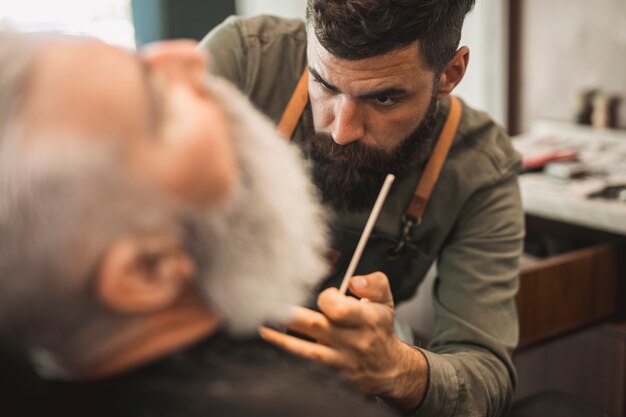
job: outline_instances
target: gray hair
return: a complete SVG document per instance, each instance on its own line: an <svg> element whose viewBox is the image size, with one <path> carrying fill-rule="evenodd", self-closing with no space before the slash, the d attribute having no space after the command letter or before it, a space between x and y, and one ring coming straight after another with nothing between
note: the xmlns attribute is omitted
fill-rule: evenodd
<svg viewBox="0 0 626 417"><path fill-rule="evenodd" d="M40 257L51 249L54 232L46 227L58 227L59 223L52 220L57 205L46 200L46 194L55 197L60 196L42 184L46 169L36 169L36 162L28 157L24 151L26 139L20 131L19 110L24 104L28 82L32 72L37 50L35 37L4 31L0 33L0 286L0 335L9 335L30 339L24 330L38 321L34 317L43 312L43 307L61 300L54 299L55 290L40 287L47 285L39 280L41 272L47 274L51 282L59 282L54 276L60 264L52 268ZM53 188L68 193L68 189L54 184ZM53 211L47 211L43 205L49 206ZM12 334L19 329L21 335ZM38 298L46 298L42 304ZM34 294L42 295L33 299ZM51 183L58 183L58 178ZM64 256L73 255L65 252Z"/></svg>
<svg viewBox="0 0 626 417"><path fill-rule="evenodd" d="M0 31L0 137L2 137L8 128L9 123L16 117L26 91L34 60L40 38L34 35L29 35L19 34L9 31Z"/></svg>
<svg viewBox="0 0 626 417"><path fill-rule="evenodd" d="M91 279L104 252L114 240L131 231L139 232L164 231L170 229L178 235L173 213L166 201L149 188L131 180L112 150L101 145L73 143L71 148L61 146L53 140L48 144L39 144L32 149L4 154L8 150L0 145L0 154L5 161L11 159L11 165L2 167L0 178L0 333L5 332L14 340L29 345L38 345L50 348L60 348L69 335L76 332L102 313L92 294Z"/></svg>

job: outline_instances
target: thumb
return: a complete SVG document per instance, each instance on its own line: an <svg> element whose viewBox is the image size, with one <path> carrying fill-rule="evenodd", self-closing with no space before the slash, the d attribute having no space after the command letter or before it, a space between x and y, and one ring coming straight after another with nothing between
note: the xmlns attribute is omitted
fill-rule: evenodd
<svg viewBox="0 0 626 417"><path fill-rule="evenodd" d="M394 304L388 278L383 272L375 272L371 274L362 276L355 276L351 278L349 287L352 293L361 298L366 298L373 302L387 305L393 309Z"/></svg>

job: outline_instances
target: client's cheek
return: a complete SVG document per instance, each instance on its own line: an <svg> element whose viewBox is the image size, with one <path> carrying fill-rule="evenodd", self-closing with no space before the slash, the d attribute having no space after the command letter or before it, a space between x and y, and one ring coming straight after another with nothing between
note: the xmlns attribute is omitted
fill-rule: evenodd
<svg viewBox="0 0 626 417"><path fill-rule="evenodd" d="M215 102L212 101L207 103L203 113L200 117L201 131L200 146L205 152L202 157L202 168L210 181L216 182L218 187L219 197L225 197L232 190L239 177L239 169L234 140L226 117Z"/></svg>
<svg viewBox="0 0 626 417"><path fill-rule="evenodd" d="M236 166L226 154L226 151L218 146L207 146L209 141L204 140L205 144L198 141L191 146L170 148L166 154L161 154L158 164L162 185L171 193L187 202L204 206L208 206L219 203L227 197L234 186L237 175Z"/></svg>
<svg viewBox="0 0 626 417"><path fill-rule="evenodd" d="M170 94L167 118L161 127L160 136L149 153L151 162L147 165L161 186L169 193L187 202L205 207L220 203L231 193L238 176L238 170L234 148L225 117L217 106L205 97L201 97L186 89L178 89Z"/></svg>
<svg viewBox="0 0 626 417"><path fill-rule="evenodd" d="M205 137L198 136L192 140L183 140L170 142L138 150L131 159L130 163L133 170L140 179L145 180L169 195L183 202L204 207L208 207L220 203L230 195L238 176L238 168L230 147L225 148L220 142L214 143Z"/></svg>

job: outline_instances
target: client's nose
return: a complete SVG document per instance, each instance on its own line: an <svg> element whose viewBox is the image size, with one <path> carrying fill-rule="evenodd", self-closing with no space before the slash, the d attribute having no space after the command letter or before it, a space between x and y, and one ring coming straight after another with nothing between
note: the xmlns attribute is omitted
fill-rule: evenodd
<svg viewBox="0 0 626 417"><path fill-rule="evenodd" d="M169 40L150 44L143 48L140 53L146 63L159 72L169 81L177 82L188 82L201 87L204 74L206 69L207 61L206 57L201 51L196 48L198 42L191 40Z"/></svg>

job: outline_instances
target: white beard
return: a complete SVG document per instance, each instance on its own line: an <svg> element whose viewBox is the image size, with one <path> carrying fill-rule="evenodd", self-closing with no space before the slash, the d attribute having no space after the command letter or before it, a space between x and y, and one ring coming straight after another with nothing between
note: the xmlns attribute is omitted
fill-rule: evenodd
<svg viewBox="0 0 626 417"><path fill-rule="evenodd" d="M289 319L292 305L300 305L310 300L316 287L329 271L325 256L328 236L324 214L315 188L309 178L305 164L297 148L278 135L274 125L256 110L237 89L221 79L209 77L206 84L209 92L220 105L227 117L238 158L241 178L227 204L203 214L208 230L200 237L206 244L209 255L205 262L201 284L211 306L222 315L228 331L238 334L255 331L263 323L269 321L283 321Z"/></svg>

